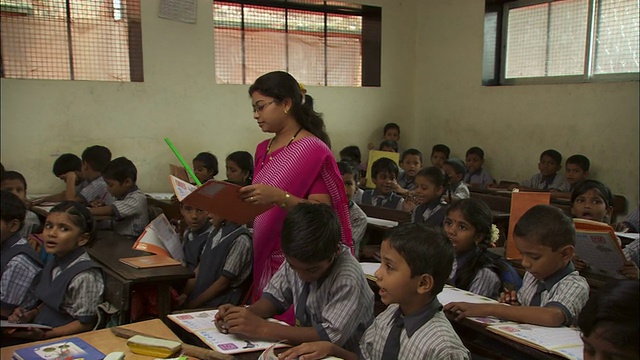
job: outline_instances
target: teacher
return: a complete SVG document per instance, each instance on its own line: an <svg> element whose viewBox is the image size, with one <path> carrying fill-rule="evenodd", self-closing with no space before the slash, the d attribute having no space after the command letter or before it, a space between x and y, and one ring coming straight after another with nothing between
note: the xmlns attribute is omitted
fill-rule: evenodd
<svg viewBox="0 0 640 360"><path fill-rule="evenodd" d="M343 181L330 148L330 141L325 129L324 122L320 115L313 110L312 98L303 92L299 83L289 73L278 71L262 75L250 86L249 91L252 100L253 116L262 132L273 133L273 137L258 144L255 154L255 167L253 184L240 189L240 197L245 201L258 204L274 204L272 208L254 219L253 248L254 253L252 299L256 301L271 278L285 260L280 244L282 225L287 212L301 202L322 203L331 205L341 222L343 243L352 248L352 237L349 217L348 202Z"/></svg>

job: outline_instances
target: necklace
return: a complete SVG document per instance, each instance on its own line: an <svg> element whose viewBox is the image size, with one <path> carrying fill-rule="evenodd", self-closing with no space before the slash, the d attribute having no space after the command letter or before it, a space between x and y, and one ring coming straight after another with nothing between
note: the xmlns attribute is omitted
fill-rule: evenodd
<svg viewBox="0 0 640 360"><path fill-rule="evenodd" d="M271 147L272 143L275 138L275 137L270 140L268 144L267 149L262 159L262 166L264 166L264 163L266 159L266 156L269 155L269 160L271 161L272 160L271 151ZM301 131L304 128L300 127L294 134L289 141L285 147L286 148L290 145Z"/></svg>

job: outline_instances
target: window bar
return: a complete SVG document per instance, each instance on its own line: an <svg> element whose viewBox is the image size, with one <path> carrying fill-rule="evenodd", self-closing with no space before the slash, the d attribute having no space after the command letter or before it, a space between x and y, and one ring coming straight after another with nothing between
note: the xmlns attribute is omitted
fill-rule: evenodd
<svg viewBox="0 0 640 360"><path fill-rule="evenodd" d="M71 24L71 19L70 0L66 0L66 18L67 32L68 50L69 60L70 76L70 80L75 80L74 69L73 47L72 43Z"/></svg>
<svg viewBox="0 0 640 360"><path fill-rule="evenodd" d="M245 8L244 4L241 4L241 43L242 65L242 84L247 84L246 75L246 52L245 29Z"/></svg>
<svg viewBox="0 0 640 360"><path fill-rule="evenodd" d="M324 86L328 86L328 37L328 33L327 29L328 25L328 13L326 9L326 0L324 2L325 7L324 14L324 28L323 26L324 34L324 69Z"/></svg>
<svg viewBox="0 0 640 360"><path fill-rule="evenodd" d="M596 54L596 48L597 44L595 43L596 37L596 33L595 29L596 23L596 14L600 13L601 2L596 0L590 0L589 12L587 22L587 36L585 50L585 65L584 74L585 80L590 79L593 75L593 58ZM596 10L596 6L598 6L597 12Z"/></svg>
<svg viewBox="0 0 640 360"><path fill-rule="evenodd" d="M546 78L549 74L548 75L549 67L549 62L550 46L551 46L550 42L551 20L551 4L547 2L547 22L546 33L545 66L545 70L544 75Z"/></svg>

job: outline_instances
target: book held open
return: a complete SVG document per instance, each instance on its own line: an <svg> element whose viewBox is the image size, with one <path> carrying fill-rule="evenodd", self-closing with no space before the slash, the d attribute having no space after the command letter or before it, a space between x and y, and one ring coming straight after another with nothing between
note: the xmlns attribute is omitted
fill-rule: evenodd
<svg viewBox="0 0 640 360"><path fill-rule="evenodd" d="M589 264L590 271L615 278L625 278L619 271L626 260L623 253L618 239L613 229L610 225L601 222L583 219L574 219L574 223L576 230L576 241L575 254L582 260Z"/></svg>

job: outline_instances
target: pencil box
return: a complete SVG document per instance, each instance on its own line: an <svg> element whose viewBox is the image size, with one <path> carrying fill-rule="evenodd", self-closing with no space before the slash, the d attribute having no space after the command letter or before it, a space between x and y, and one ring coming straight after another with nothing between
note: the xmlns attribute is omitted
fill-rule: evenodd
<svg viewBox="0 0 640 360"><path fill-rule="evenodd" d="M154 338L138 335L136 335L128 339L127 344L131 351L136 354L144 355L159 358L165 358L169 357L181 349L181 343L174 341Z"/></svg>

